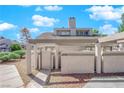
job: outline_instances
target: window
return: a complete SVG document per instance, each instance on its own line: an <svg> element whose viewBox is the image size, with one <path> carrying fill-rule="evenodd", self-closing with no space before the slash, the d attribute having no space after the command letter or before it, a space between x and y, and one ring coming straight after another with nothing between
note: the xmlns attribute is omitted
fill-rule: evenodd
<svg viewBox="0 0 124 93"><path fill-rule="evenodd" d="M85 34L82 32L80 32L80 35L83 36Z"/></svg>
<svg viewBox="0 0 124 93"><path fill-rule="evenodd" d="M69 32L62 32L61 35L69 35Z"/></svg>
<svg viewBox="0 0 124 93"><path fill-rule="evenodd" d="M83 36L84 34L85 33L81 31L77 31L77 36Z"/></svg>
<svg viewBox="0 0 124 93"><path fill-rule="evenodd" d="M88 30L86 33L85 31L85 35L88 36L89 35Z"/></svg>

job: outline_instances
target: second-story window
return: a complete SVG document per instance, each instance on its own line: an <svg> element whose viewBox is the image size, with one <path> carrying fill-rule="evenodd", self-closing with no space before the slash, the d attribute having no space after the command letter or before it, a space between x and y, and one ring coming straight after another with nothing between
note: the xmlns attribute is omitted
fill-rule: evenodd
<svg viewBox="0 0 124 93"><path fill-rule="evenodd" d="M88 31L86 31L85 34L86 36L89 35Z"/></svg>
<svg viewBox="0 0 124 93"><path fill-rule="evenodd" d="M85 34L82 32L80 32L80 35L83 36Z"/></svg>

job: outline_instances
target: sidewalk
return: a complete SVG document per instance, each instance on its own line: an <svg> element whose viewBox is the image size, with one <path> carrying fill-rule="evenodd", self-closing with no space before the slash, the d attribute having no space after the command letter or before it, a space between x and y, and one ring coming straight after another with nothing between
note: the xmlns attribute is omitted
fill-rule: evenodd
<svg viewBox="0 0 124 93"><path fill-rule="evenodd" d="M100 77L95 77L90 80L83 88L124 88L124 76L104 76Z"/></svg>
<svg viewBox="0 0 124 93"><path fill-rule="evenodd" d="M24 86L24 84L15 66L16 65L0 65L0 88L23 88Z"/></svg>
<svg viewBox="0 0 124 93"><path fill-rule="evenodd" d="M44 84L47 82L49 74L50 74L50 71L48 70L41 70L36 76L32 75L29 76L32 78L32 79L26 87L27 88L43 88Z"/></svg>

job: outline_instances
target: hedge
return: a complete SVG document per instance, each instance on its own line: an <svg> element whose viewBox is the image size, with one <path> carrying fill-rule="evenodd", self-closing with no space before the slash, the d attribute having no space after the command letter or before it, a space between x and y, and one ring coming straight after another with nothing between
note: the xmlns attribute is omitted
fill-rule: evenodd
<svg viewBox="0 0 124 93"><path fill-rule="evenodd" d="M0 54L0 58L1 57L5 55L7 55L11 52L1 52Z"/></svg>
<svg viewBox="0 0 124 93"><path fill-rule="evenodd" d="M25 51L23 50L18 50L13 52L17 54L21 56L19 57L23 57L25 55Z"/></svg>
<svg viewBox="0 0 124 93"><path fill-rule="evenodd" d="M3 62L8 61L12 59L17 59L21 58L25 55L25 51L23 50L17 50L19 51L9 52L1 52L0 55L0 60Z"/></svg>
<svg viewBox="0 0 124 93"><path fill-rule="evenodd" d="M19 59L20 57L20 55L12 52L13 53L9 53L9 58L12 59Z"/></svg>
<svg viewBox="0 0 124 93"><path fill-rule="evenodd" d="M10 60L9 55L3 55L5 56L1 56L0 59L1 60L4 62L5 61L6 61Z"/></svg>

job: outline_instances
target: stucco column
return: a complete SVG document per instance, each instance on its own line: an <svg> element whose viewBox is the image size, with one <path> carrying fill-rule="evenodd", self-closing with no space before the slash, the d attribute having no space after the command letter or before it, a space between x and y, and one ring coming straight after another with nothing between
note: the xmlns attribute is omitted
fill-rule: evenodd
<svg viewBox="0 0 124 93"><path fill-rule="evenodd" d="M118 50L121 51L124 49L124 43L119 43L119 47Z"/></svg>
<svg viewBox="0 0 124 93"><path fill-rule="evenodd" d="M42 69L42 48L40 48L40 63L39 66L40 64L40 69Z"/></svg>
<svg viewBox="0 0 124 93"><path fill-rule="evenodd" d="M95 45L95 49L96 61L96 71L97 73L101 73L101 45L102 44L98 43Z"/></svg>
<svg viewBox="0 0 124 93"><path fill-rule="evenodd" d="M59 55L58 54L58 47L56 47L55 56L55 69L58 69L59 66L57 65L59 65L58 60Z"/></svg>
<svg viewBox="0 0 124 93"><path fill-rule="evenodd" d="M37 60L37 55L38 57L37 52L37 45L34 45L34 59L35 69L37 69L37 63L38 65Z"/></svg>
<svg viewBox="0 0 124 93"><path fill-rule="evenodd" d="M31 74L31 44L27 43L26 46L26 56L27 68L27 74Z"/></svg>
<svg viewBox="0 0 124 93"><path fill-rule="evenodd" d="M37 69L40 70L41 68L41 66L42 62L41 64L42 60L42 53L41 48L38 49L37 60L38 60L37 63Z"/></svg>

